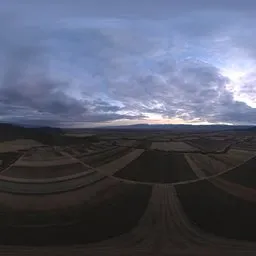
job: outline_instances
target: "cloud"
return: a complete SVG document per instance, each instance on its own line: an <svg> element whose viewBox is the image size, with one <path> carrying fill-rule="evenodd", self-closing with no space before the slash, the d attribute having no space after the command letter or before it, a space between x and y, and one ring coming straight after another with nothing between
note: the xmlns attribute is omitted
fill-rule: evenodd
<svg viewBox="0 0 256 256"><path fill-rule="evenodd" d="M61 7L47 0L43 2L26 0L22 4L17 1L4 1L0 5L0 119L46 123L51 122L57 124L83 122L91 124L119 120L151 120L152 115L157 115L163 122L180 118L185 122L204 121L217 123L224 122L237 124L248 123L256 124L256 93L255 89L256 65L256 32L253 25L256 21L253 15L256 5L254 1L186 1L169 1L165 0L155 1L136 1L110 0L107 5L104 1L97 0L84 2L64 0Z"/></svg>
<svg viewBox="0 0 256 256"><path fill-rule="evenodd" d="M2 119L22 122L23 119L26 123L47 124L62 124L72 122L103 122L122 119L127 119L142 118L142 115L136 116L115 113L122 108L102 100L90 98L86 99L78 99L69 95L67 90L72 90L73 85L67 81L56 80L47 72L48 67L44 65L45 61L43 49L39 48L38 45L14 47L8 60L8 65L5 70L0 88L0 102L1 108L0 113ZM99 38L100 33L92 33L89 31L89 35L96 36L96 43ZM92 48L94 47L93 42L91 42ZM66 36L69 38L69 31ZM86 86L87 90L91 86ZM87 95L85 91L83 95Z"/></svg>
<svg viewBox="0 0 256 256"><path fill-rule="evenodd" d="M134 106L135 110L139 110L145 113L158 113L169 118L181 118L185 120L190 120L199 119L203 121L216 122L227 122L231 123L242 122L250 123L256 121L256 109L252 109L244 103L234 101L232 93L226 89L226 85L230 80L219 73L221 72L218 69L206 63L202 62L186 61L187 62L177 63L172 67L170 72L161 72L165 67L162 62L158 73L142 76L139 73L137 77L130 78L133 80L133 87L129 90L124 89L129 86L129 78L126 84L116 84L112 83L113 89L113 97L115 97L131 108ZM142 102L144 104L136 104L136 101ZM171 66L168 61L165 66Z"/></svg>

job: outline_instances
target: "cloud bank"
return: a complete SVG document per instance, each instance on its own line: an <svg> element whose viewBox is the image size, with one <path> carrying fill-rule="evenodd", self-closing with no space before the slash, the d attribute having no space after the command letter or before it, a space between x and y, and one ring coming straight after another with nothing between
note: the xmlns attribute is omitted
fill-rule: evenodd
<svg viewBox="0 0 256 256"><path fill-rule="evenodd" d="M256 124L256 28L255 1L215 1L211 4L207 1L152 1L107 1L78 1L65 0L60 3L48 1L9 1L5 0L0 2L0 120L9 121L24 121L58 125L76 124L88 126L118 121L123 122L171 123L176 120L186 123L206 123Z"/></svg>

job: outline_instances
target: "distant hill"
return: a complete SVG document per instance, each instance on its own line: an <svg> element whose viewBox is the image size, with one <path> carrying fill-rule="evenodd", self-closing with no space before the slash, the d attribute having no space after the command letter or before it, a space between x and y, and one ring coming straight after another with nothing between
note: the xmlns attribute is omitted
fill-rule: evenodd
<svg viewBox="0 0 256 256"><path fill-rule="evenodd" d="M91 140L97 140L97 135L90 137L84 138L69 136L64 135L67 129L56 128L46 127L24 127L24 126L5 123L0 123L0 142L5 141L19 139L32 139L40 142L47 145L64 145L85 143ZM217 125L175 125L163 124L158 125L140 124L135 125L105 127L85 129L86 128L78 129L70 129L74 132L93 131L97 130L102 131L140 131L144 132L145 131L161 131L184 132L206 132L229 131L256 132L256 126L239 126Z"/></svg>
<svg viewBox="0 0 256 256"><path fill-rule="evenodd" d="M19 139L32 139L47 145L67 145L72 144L83 143L89 140L68 136L64 136L64 134L63 130L59 128L43 127L30 128L6 123L0 123L0 142L3 141L7 141Z"/></svg>
<svg viewBox="0 0 256 256"><path fill-rule="evenodd" d="M10 124L6 123L0 123L0 141L2 141L18 139L24 138L35 139L39 141L45 140L47 136L48 137L53 136L57 134L62 134L62 130L58 128L39 127L37 128L27 128L17 125Z"/></svg>
<svg viewBox="0 0 256 256"><path fill-rule="evenodd" d="M137 125L117 126L106 127L96 128L99 129L112 130L110 129L119 130L168 130L176 132L202 132L202 131L206 132L225 131L236 130L240 130L255 129L256 127L248 126L242 126L222 125L193 125L181 124L177 125L167 124L135 124Z"/></svg>
<svg viewBox="0 0 256 256"><path fill-rule="evenodd" d="M254 127L252 127L247 130L251 131L256 132L256 126Z"/></svg>

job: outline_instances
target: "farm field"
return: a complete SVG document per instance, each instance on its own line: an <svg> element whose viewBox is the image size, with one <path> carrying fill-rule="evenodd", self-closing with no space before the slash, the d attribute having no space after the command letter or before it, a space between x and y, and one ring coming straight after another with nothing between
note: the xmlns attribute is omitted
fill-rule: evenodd
<svg viewBox="0 0 256 256"><path fill-rule="evenodd" d="M9 141L1 142L0 145L0 153L9 152L15 152L21 150L27 150L34 147L42 146L42 144L36 141L32 140L18 139L20 140Z"/></svg>
<svg viewBox="0 0 256 256"><path fill-rule="evenodd" d="M203 138L198 139L188 140L185 142L192 146L204 152L224 151L232 142L231 140L218 140L210 139L202 137Z"/></svg>
<svg viewBox="0 0 256 256"><path fill-rule="evenodd" d="M0 173L9 166L14 163L15 163L15 162L18 158L22 156L22 154L18 152L6 152L4 153L0 153L0 163L1 161L0 168Z"/></svg>
<svg viewBox="0 0 256 256"><path fill-rule="evenodd" d="M26 152L22 158L23 160L36 161L45 161L54 159L59 158L64 156L59 152L50 147L38 147L40 148L35 148L30 150Z"/></svg>
<svg viewBox="0 0 256 256"><path fill-rule="evenodd" d="M45 160L36 160L22 157L18 160L15 162L13 166L18 167L23 167L21 166L30 167L41 167L54 166L70 164L79 162L75 159L70 157L70 158L66 156L60 156L62 157L58 157Z"/></svg>
<svg viewBox="0 0 256 256"><path fill-rule="evenodd" d="M216 160L220 161L230 167L234 167L248 160L252 157L256 155L256 152L241 150L231 148L229 151L223 154L209 154L208 156Z"/></svg>
<svg viewBox="0 0 256 256"><path fill-rule="evenodd" d="M18 195L32 195L30 196L39 195L47 195L59 193L65 193L70 191L79 189L84 187L93 186L97 183L105 179L107 177L100 173L90 170L84 173L78 173L67 176L57 177L52 178L34 179L28 178L30 179L19 179L11 177L6 176L2 177L0 191L1 191Z"/></svg>
<svg viewBox="0 0 256 256"><path fill-rule="evenodd" d="M137 142L136 140L121 140L123 139L115 141L115 144L119 146L130 147L136 146Z"/></svg>
<svg viewBox="0 0 256 256"><path fill-rule="evenodd" d="M170 142L171 138L164 136L163 137L159 136L161 137L157 136L158 137L152 136L150 139L150 141L155 142Z"/></svg>
<svg viewBox="0 0 256 256"><path fill-rule="evenodd" d="M82 138L90 137L95 135L96 134L86 133L66 133L65 136L77 137Z"/></svg>
<svg viewBox="0 0 256 256"><path fill-rule="evenodd" d="M234 239L248 241L256 241L256 236L255 232L256 222L255 218L256 210L256 203L243 200L228 193L216 187L208 181L206 180L189 184L176 186L177 193L183 208L189 219L205 232L213 234L217 236Z"/></svg>
<svg viewBox="0 0 256 256"><path fill-rule="evenodd" d="M193 170L200 170L198 171L202 173L198 176L208 176L220 173L228 169L229 167L230 166L226 164L219 160L214 158L214 156L207 155L198 153L186 153L185 156L190 165Z"/></svg>
<svg viewBox="0 0 256 256"><path fill-rule="evenodd" d="M111 174L112 175L126 166L130 163L134 161L142 155L144 151L143 149L133 149L135 150L131 151L127 154L126 154L115 160L100 166L99 169L100 170L107 174Z"/></svg>
<svg viewBox="0 0 256 256"><path fill-rule="evenodd" d="M0 203L0 232L5 235L0 236L0 255L40 255L48 253L52 255L207 255L256 255L256 249L256 186L256 151L251 149L255 140L251 133L225 132L204 133L160 131L108 131L86 130L80 134L93 134L93 139L76 136L73 141L69 135L70 144L36 144L32 147L17 149L13 152L0 153ZM247 147L240 147L245 142Z"/></svg>
<svg viewBox="0 0 256 256"><path fill-rule="evenodd" d="M139 139L135 145L136 148L141 149L150 149L152 142L153 141L147 140L142 140L140 141Z"/></svg>
<svg viewBox="0 0 256 256"><path fill-rule="evenodd" d="M239 143L234 146L235 149L239 149L243 150L252 151L256 152L256 141L252 139L251 141L244 141Z"/></svg>
<svg viewBox="0 0 256 256"><path fill-rule="evenodd" d="M94 197L82 204L77 206L53 212L17 212L10 215L9 211L1 212L1 217L0 230L6 234L0 237L0 244L18 245L60 245L83 244L91 242L100 241L130 231L137 223L144 212L151 194L151 187L138 185L125 184L119 183L107 188L99 193ZM133 211L127 212L128 208L133 208Z"/></svg>
<svg viewBox="0 0 256 256"><path fill-rule="evenodd" d="M152 144L150 148L153 149L164 151L178 151L192 152L197 150L197 149L183 142L152 142Z"/></svg>
<svg viewBox="0 0 256 256"><path fill-rule="evenodd" d="M171 153L155 151L145 151L142 155L122 169L115 174L116 177L120 177L126 179L145 182L170 183L182 181L192 179L196 179L196 176L184 157L184 155L180 153Z"/></svg>
<svg viewBox="0 0 256 256"><path fill-rule="evenodd" d="M248 187L256 189L256 155L255 157L251 159L245 163L235 168L231 171L223 174L222 173L221 178L232 182L238 184Z"/></svg>
<svg viewBox="0 0 256 256"><path fill-rule="evenodd" d="M2 175L12 177L30 179L28 178L35 179L41 179L59 177L65 176L82 172L88 171L88 168L87 168L80 163L72 163L70 164L55 165L49 166L28 166L30 165L24 166L26 165L20 166L13 166L9 169L8 170L3 172Z"/></svg>
<svg viewBox="0 0 256 256"><path fill-rule="evenodd" d="M72 155L76 157L80 157L84 156L93 155L97 154L117 148L117 145L111 145L113 144L109 142L107 143L103 142L105 143L94 143L90 145L89 145L69 146L62 149L62 152L65 152Z"/></svg>
<svg viewBox="0 0 256 256"><path fill-rule="evenodd" d="M100 154L84 156L85 157L80 158L81 161L91 166L96 167L106 164L127 154L133 151L133 150L134 149L130 148L117 147L112 150L105 151L100 153Z"/></svg>

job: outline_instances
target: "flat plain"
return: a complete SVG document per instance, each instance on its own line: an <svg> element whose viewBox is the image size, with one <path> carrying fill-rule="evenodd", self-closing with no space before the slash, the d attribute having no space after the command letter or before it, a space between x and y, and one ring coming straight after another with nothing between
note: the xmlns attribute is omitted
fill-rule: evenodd
<svg viewBox="0 0 256 256"><path fill-rule="evenodd" d="M182 133L166 131L157 132L151 131L95 131L68 134L62 137L69 137L69 142L64 145L51 144L28 140L2 142L0 157L0 230L2 235L0 239L0 255L42 255L46 252L50 255L201 255L256 255L256 249L256 139L255 132L246 132Z"/></svg>

